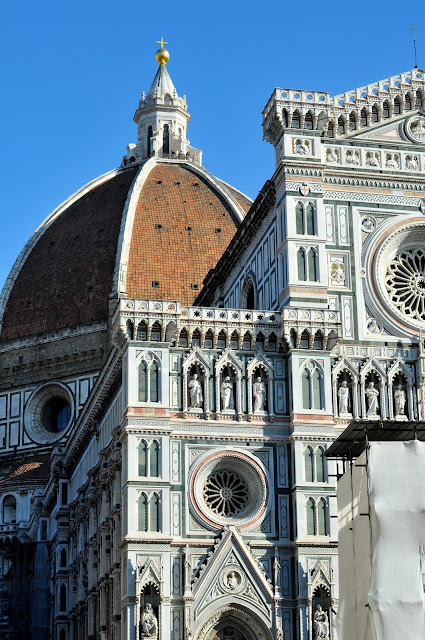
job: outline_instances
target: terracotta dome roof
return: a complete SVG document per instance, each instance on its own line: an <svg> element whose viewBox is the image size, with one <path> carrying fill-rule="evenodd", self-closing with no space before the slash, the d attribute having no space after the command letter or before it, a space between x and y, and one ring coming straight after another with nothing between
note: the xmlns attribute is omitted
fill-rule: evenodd
<svg viewBox="0 0 425 640"><path fill-rule="evenodd" d="M250 204L247 197L207 173L204 169L177 161L159 161L151 159L141 166L133 166L114 171L88 184L52 213L33 235L17 260L6 282L0 302L2 317L1 341L106 320L109 312L110 294L180 300L184 304L192 304L202 286L202 281L227 247Z"/></svg>

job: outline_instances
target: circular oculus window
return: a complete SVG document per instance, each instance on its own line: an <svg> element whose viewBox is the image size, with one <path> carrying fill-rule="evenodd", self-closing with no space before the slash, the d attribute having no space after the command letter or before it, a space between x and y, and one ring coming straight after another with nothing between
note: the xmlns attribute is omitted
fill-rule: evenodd
<svg viewBox="0 0 425 640"><path fill-rule="evenodd" d="M268 483L266 475L261 466L252 458L242 452L226 450L207 455L196 466L191 474L190 483L190 491L191 505L197 517L210 529L232 524L242 528L250 526L265 515L268 498Z"/></svg>
<svg viewBox="0 0 425 640"><path fill-rule="evenodd" d="M74 415L74 404L71 392L66 386L60 383L48 383L37 389L31 396L26 406L24 417L25 426L28 436L35 442L39 444L48 444L53 443L61 439L71 423Z"/></svg>
<svg viewBox="0 0 425 640"><path fill-rule="evenodd" d="M394 324L415 332L424 325L425 319L425 223L419 220L407 224L383 231L371 249L369 267L369 283L371 287L371 303L383 320L391 320Z"/></svg>

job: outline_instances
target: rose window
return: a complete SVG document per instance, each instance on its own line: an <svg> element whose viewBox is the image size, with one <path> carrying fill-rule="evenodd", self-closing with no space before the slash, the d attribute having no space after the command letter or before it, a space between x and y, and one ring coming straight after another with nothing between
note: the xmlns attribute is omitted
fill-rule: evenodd
<svg viewBox="0 0 425 640"><path fill-rule="evenodd" d="M389 262L385 278L385 283L389 299L400 312L412 319L417 320L425 320L425 249L404 249Z"/></svg>
<svg viewBox="0 0 425 640"><path fill-rule="evenodd" d="M265 516L268 503L269 492L267 475L260 460L254 454L246 452L227 449L216 451L206 450L202 457L196 458L189 475L189 497L191 511L200 524L208 528L213 529L224 526L234 525L242 528L258 524Z"/></svg>
<svg viewBox="0 0 425 640"><path fill-rule="evenodd" d="M247 505L249 493L247 484L241 476L230 470L219 470L209 475L205 482L203 489L203 496L206 504L212 512L220 516L234 516L241 512Z"/></svg>

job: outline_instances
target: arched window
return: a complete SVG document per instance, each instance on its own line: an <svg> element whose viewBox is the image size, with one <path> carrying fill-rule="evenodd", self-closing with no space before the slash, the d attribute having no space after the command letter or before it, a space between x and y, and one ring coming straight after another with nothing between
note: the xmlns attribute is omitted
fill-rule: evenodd
<svg viewBox="0 0 425 640"><path fill-rule="evenodd" d="M306 281L306 265L305 252L303 248L300 248L297 253L298 278L298 280L305 281Z"/></svg>
<svg viewBox="0 0 425 640"><path fill-rule="evenodd" d="M283 127L288 127L288 113L286 109L283 109L282 112L282 123Z"/></svg>
<svg viewBox="0 0 425 640"><path fill-rule="evenodd" d="M386 100L383 104L382 114L382 118L385 119L389 118L390 116L390 107L388 102Z"/></svg>
<svg viewBox="0 0 425 640"><path fill-rule="evenodd" d="M293 114L292 119L292 128L294 128L299 129L301 125L301 121L299 112L295 111Z"/></svg>
<svg viewBox="0 0 425 640"><path fill-rule="evenodd" d="M320 446L315 453L315 459L316 481L318 482L325 482L325 466L324 451Z"/></svg>
<svg viewBox="0 0 425 640"><path fill-rule="evenodd" d="M241 307L245 309L252 310L256 309L256 297L254 284L250 276L245 281L242 290Z"/></svg>
<svg viewBox="0 0 425 640"><path fill-rule="evenodd" d="M150 464L149 475L153 477L158 477L159 473L159 445L157 441L153 441L150 446L149 451Z"/></svg>
<svg viewBox="0 0 425 640"><path fill-rule="evenodd" d="M296 228L296 233L300 235L304 235L304 206L302 202L298 202L295 208Z"/></svg>
<svg viewBox="0 0 425 640"><path fill-rule="evenodd" d="M354 113L351 113L349 117L349 126L350 130L355 130L356 128L356 119Z"/></svg>
<svg viewBox="0 0 425 640"><path fill-rule="evenodd" d="M147 446L146 442L142 440L139 444L138 449L138 476L147 476Z"/></svg>
<svg viewBox="0 0 425 640"><path fill-rule="evenodd" d="M235 331L231 334L230 343L230 348L233 350L238 350L239 342L239 337L237 332Z"/></svg>
<svg viewBox="0 0 425 640"><path fill-rule="evenodd" d="M317 281L317 271L316 258L316 254L315 249L311 248L308 253L308 279L311 281Z"/></svg>
<svg viewBox="0 0 425 640"><path fill-rule="evenodd" d="M242 346L243 350L245 350L250 351L252 346L252 338L250 333L248 332L247 332L244 334Z"/></svg>
<svg viewBox="0 0 425 640"><path fill-rule="evenodd" d="M321 386L322 388L321 379L320 373L317 368L313 373L312 379L313 393L313 407L311 408L318 409L323 409L322 402L322 391Z"/></svg>
<svg viewBox="0 0 425 640"><path fill-rule="evenodd" d="M363 126L367 126L367 113L366 109L362 109L361 111L360 118L360 125Z"/></svg>
<svg viewBox="0 0 425 640"><path fill-rule="evenodd" d="M188 341L188 332L185 328L181 330L179 337L178 346L181 347L187 347L189 346Z"/></svg>
<svg viewBox="0 0 425 640"><path fill-rule="evenodd" d="M211 330L208 330L206 334L205 333L204 348L208 349L212 349L213 347L213 334Z"/></svg>
<svg viewBox="0 0 425 640"><path fill-rule="evenodd" d="M313 117L311 113L307 113L305 117L304 126L305 129L309 130L313 130Z"/></svg>
<svg viewBox="0 0 425 640"><path fill-rule="evenodd" d="M151 338L150 336L151 341L161 341L161 326L159 322L155 322L152 326L151 333Z"/></svg>
<svg viewBox="0 0 425 640"><path fill-rule="evenodd" d="M404 105L404 109L405 111L413 109L412 108L412 102L410 94L406 94L405 97Z"/></svg>
<svg viewBox="0 0 425 640"><path fill-rule="evenodd" d="M149 402L159 402L159 369L157 363L153 362L150 367L149 374L150 372L150 395Z"/></svg>
<svg viewBox="0 0 425 640"><path fill-rule="evenodd" d="M220 349L225 349L226 347L226 332L225 334L224 330L221 330L218 335L217 342L217 348Z"/></svg>
<svg viewBox="0 0 425 640"><path fill-rule="evenodd" d="M310 333L309 335L308 331L304 330L301 335L299 346L299 348L304 349L308 349L309 347L310 337Z"/></svg>
<svg viewBox="0 0 425 640"><path fill-rule="evenodd" d="M418 90L417 89L416 94L415 107L422 107L422 93Z"/></svg>
<svg viewBox="0 0 425 640"><path fill-rule="evenodd" d="M313 498L308 498L306 505L306 531L307 535L315 535L315 504Z"/></svg>
<svg viewBox="0 0 425 640"><path fill-rule="evenodd" d="M138 531L147 531L147 498L146 494L142 493L138 499Z"/></svg>
<svg viewBox="0 0 425 640"><path fill-rule="evenodd" d="M320 332L316 332L313 343L313 349L318 350L322 350L323 348L323 337L321 333Z"/></svg>
<svg viewBox="0 0 425 640"><path fill-rule="evenodd" d="M310 374L308 370L304 369L302 373L302 378L301 382L302 390L302 405L304 409L311 409L310 384Z"/></svg>
<svg viewBox="0 0 425 640"><path fill-rule="evenodd" d="M332 122L328 123L327 133L327 137L330 138L334 138L334 126Z"/></svg>
<svg viewBox="0 0 425 640"><path fill-rule="evenodd" d="M342 135L345 134L345 122L342 117L339 117L338 120L338 134Z"/></svg>
<svg viewBox="0 0 425 640"><path fill-rule="evenodd" d="M3 524L12 524L16 523L16 498L11 495L7 495L3 501Z"/></svg>
<svg viewBox="0 0 425 640"><path fill-rule="evenodd" d="M311 447L307 447L304 451L305 473L305 478L306 482L314 482L313 454Z"/></svg>
<svg viewBox="0 0 425 640"><path fill-rule="evenodd" d="M148 397L147 394L147 367L146 362L142 361L139 366L139 402L147 402Z"/></svg>
<svg viewBox="0 0 425 640"><path fill-rule="evenodd" d="M126 329L127 337L130 339L128 340L133 340L133 323L131 320L127 320L126 325Z"/></svg>
<svg viewBox="0 0 425 640"><path fill-rule="evenodd" d="M169 154L170 150L169 130L169 126L168 124L164 124L163 131L163 146L162 144L163 150L163 154Z"/></svg>
<svg viewBox="0 0 425 640"><path fill-rule="evenodd" d="M314 206L310 203L308 203L305 208L305 213L306 229L307 235L314 235L315 233Z"/></svg>
<svg viewBox="0 0 425 640"><path fill-rule="evenodd" d="M378 111L376 106L373 106L372 109L372 114L371 119L372 123L378 122Z"/></svg>
<svg viewBox="0 0 425 640"><path fill-rule="evenodd" d="M325 499L321 498L318 502L317 507L317 515L318 531L318 535L327 535L327 505Z"/></svg>
<svg viewBox="0 0 425 640"><path fill-rule="evenodd" d="M152 126L148 126L147 137L147 148L146 146L147 155L151 155L153 151L153 131Z"/></svg>
<svg viewBox="0 0 425 640"><path fill-rule="evenodd" d="M395 98L394 101L393 114L400 114L401 110L401 106L400 101L398 98Z"/></svg>
<svg viewBox="0 0 425 640"><path fill-rule="evenodd" d="M66 612L67 608L67 595L66 586L67 585L63 584L60 587L60 607L59 605L60 612Z"/></svg>
<svg viewBox="0 0 425 640"><path fill-rule="evenodd" d="M67 550L63 548L60 553L60 567L62 568L66 568L67 566Z"/></svg>
<svg viewBox="0 0 425 640"><path fill-rule="evenodd" d="M146 323L142 321L142 322L139 323L137 330L137 340L146 341L147 339L147 327Z"/></svg>
<svg viewBox="0 0 425 640"><path fill-rule="evenodd" d="M149 529L150 531L159 532L159 499L157 495L153 494L149 502L149 514L150 518Z"/></svg>
<svg viewBox="0 0 425 640"><path fill-rule="evenodd" d="M201 343L201 334L198 328L193 332L192 337L192 345L193 347L198 346L200 347Z"/></svg>

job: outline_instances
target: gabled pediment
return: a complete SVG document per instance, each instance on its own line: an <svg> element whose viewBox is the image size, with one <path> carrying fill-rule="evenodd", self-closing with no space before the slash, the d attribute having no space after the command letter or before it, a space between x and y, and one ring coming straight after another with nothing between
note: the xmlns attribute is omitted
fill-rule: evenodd
<svg viewBox="0 0 425 640"><path fill-rule="evenodd" d="M373 123L366 127L361 127L347 134L343 139L348 140L376 140L386 142L394 142L408 145L413 144L416 146L421 144L425 145L425 110L419 109L379 122Z"/></svg>
<svg viewBox="0 0 425 640"><path fill-rule="evenodd" d="M192 593L195 599L195 606L196 616L200 616L205 609L213 602L218 607L221 600L238 601L255 607L268 617L270 609L269 605L273 598L273 592L271 583L267 578L262 566L252 554L240 535L234 527L230 527L225 532L212 553L208 557L193 585Z"/></svg>

